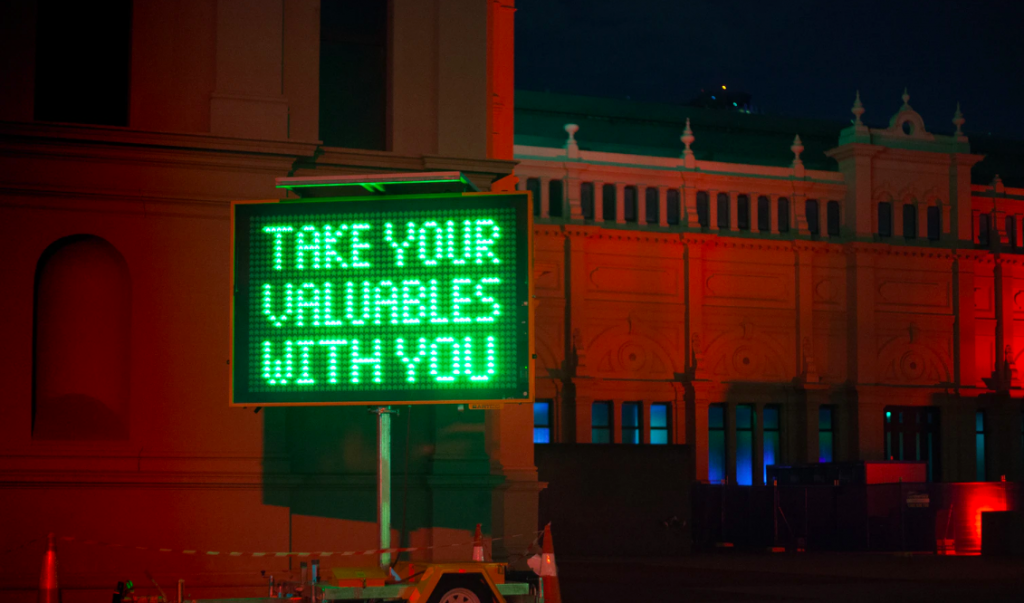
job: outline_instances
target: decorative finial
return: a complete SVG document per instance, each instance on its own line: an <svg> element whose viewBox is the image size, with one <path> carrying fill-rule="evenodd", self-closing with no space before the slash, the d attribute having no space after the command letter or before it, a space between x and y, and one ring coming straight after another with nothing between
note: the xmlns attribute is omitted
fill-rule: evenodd
<svg viewBox="0 0 1024 603"><path fill-rule="evenodd" d="M685 153L692 153L690 146L694 142L695 138L692 131L690 123L690 118L687 118L685 127L682 135L680 139L684 143L685 147Z"/></svg>
<svg viewBox="0 0 1024 603"><path fill-rule="evenodd" d="M957 106L952 122L956 127L956 136L963 136L962 125L966 122L961 111L960 104L961 103L957 102Z"/></svg>
<svg viewBox="0 0 1024 603"><path fill-rule="evenodd" d="M857 126L862 126L863 122L861 121L861 117L866 111L864 108L859 95L859 90L857 90L856 93L855 101L851 110L851 111L855 116L855 120L854 124Z"/></svg>
<svg viewBox="0 0 1024 603"><path fill-rule="evenodd" d="M569 134L565 144L566 154L569 159L579 159L579 147L577 142L574 137L575 133L579 130L579 126L577 124L569 123L564 125L564 130Z"/></svg>
<svg viewBox="0 0 1024 603"><path fill-rule="evenodd" d="M568 139L567 144L573 144L576 142L574 138L575 133L579 130L579 125L570 123L564 125L564 129L568 134Z"/></svg>
<svg viewBox="0 0 1024 603"><path fill-rule="evenodd" d="M794 165L798 165L802 164L800 157L800 154L804 151L804 147L799 135L797 134L794 139L793 143L789 149L795 154L794 161Z"/></svg>
<svg viewBox="0 0 1024 603"><path fill-rule="evenodd" d="M906 109L910 109L909 102L910 95L906 86L902 95L903 106L900 110Z"/></svg>

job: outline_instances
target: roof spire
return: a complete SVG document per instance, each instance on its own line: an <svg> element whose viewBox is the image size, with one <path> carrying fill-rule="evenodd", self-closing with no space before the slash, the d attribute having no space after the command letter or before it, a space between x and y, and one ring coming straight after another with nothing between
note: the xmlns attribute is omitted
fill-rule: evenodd
<svg viewBox="0 0 1024 603"><path fill-rule="evenodd" d="M683 158L685 167L694 167L695 157L693 152L690 148L695 139L690 123L690 118L687 118L685 127L680 139L684 143L685 147Z"/></svg>
<svg viewBox="0 0 1024 603"><path fill-rule="evenodd" d="M961 111L960 104L961 103L957 102L957 106L952 122L956 127L955 136L963 136L962 125L966 122Z"/></svg>
<svg viewBox="0 0 1024 603"><path fill-rule="evenodd" d="M794 139L793 143L789 149L795 154L793 165L802 165L802 162L800 158L800 154L804 151L804 147L799 135L797 134Z"/></svg>
<svg viewBox="0 0 1024 603"><path fill-rule="evenodd" d="M903 105L900 110L905 110L910 109L909 100L910 96L906 85L905 87L902 95Z"/></svg>
<svg viewBox="0 0 1024 603"><path fill-rule="evenodd" d="M859 95L859 90L857 90L855 100L851 111L855 116L854 125L858 126L862 126L863 124L861 117L866 111L864 108Z"/></svg>

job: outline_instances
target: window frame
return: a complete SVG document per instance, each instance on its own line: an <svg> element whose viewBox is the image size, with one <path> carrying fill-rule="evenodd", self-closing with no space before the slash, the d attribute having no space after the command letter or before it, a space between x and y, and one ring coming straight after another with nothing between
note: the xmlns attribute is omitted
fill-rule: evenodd
<svg viewBox="0 0 1024 603"><path fill-rule="evenodd" d="M917 206L912 203L904 203L902 210L903 214L902 235L905 240L916 240L918 235L917 210Z"/></svg>
<svg viewBox="0 0 1024 603"><path fill-rule="evenodd" d="M744 231L751 231L750 214L750 202L749 195L743 194L739 194L737 197L737 230Z"/></svg>
<svg viewBox="0 0 1024 603"><path fill-rule="evenodd" d="M643 403L640 401L626 401L621 404L620 411L620 444L638 445L643 443ZM627 410L635 410L635 417L636 421L635 425L627 425ZM627 431L630 432L630 441L627 441Z"/></svg>
<svg viewBox="0 0 1024 603"><path fill-rule="evenodd" d="M791 226L790 203L788 197L779 197L777 201L777 207L776 211L777 215L777 226L779 234L788 233L790 230Z"/></svg>
<svg viewBox="0 0 1024 603"><path fill-rule="evenodd" d="M807 199L805 202L805 219L807 223L808 233L813 237L820 236L820 209L818 200L814 199Z"/></svg>
<svg viewBox="0 0 1024 603"><path fill-rule="evenodd" d="M591 443L606 444L614 443L613 435L614 421L614 403L610 400L596 400L591 403ZM606 409L607 424L599 426L596 422L594 410L600 406ZM607 441L599 441L593 436L600 431L605 432Z"/></svg>
<svg viewBox="0 0 1024 603"><path fill-rule="evenodd" d="M595 215L595 186L594 182L580 182L580 189L581 214L585 220L593 220Z"/></svg>
<svg viewBox="0 0 1024 603"><path fill-rule="evenodd" d="M716 197L717 211L717 215L716 226L718 230L731 230L731 222L730 209L731 201L729 193L719 192Z"/></svg>
<svg viewBox="0 0 1024 603"><path fill-rule="evenodd" d="M704 191L698 191L696 194L695 202L697 218L699 228L709 228L710 224L710 197L708 192Z"/></svg>
<svg viewBox="0 0 1024 603"><path fill-rule="evenodd" d="M826 203L826 232L829 237L839 237L841 233L841 208L838 201L833 200Z"/></svg>
<svg viewBox="0 0 1024 603"><path fill-rule="evenodd" d="M888 238L892 237L893 231L893 224L892 203L887 201L878 202L877 211L878 235L881 238Z"/></svg>
<svg viewBox="0 0 1024 603"><path fill-rule="evenodd" d="M673 443L672 432L672 407L670 403L664 402L651 403L648 420L648 442L653 445L670 445ZM665 423L664 426L659 425L655 426L655 408L664 408ZM655 432L659 433L664 432L664 441L655 442Z"/></svg>
<svg viewBox="0 0 1024 603"><path fill-rule="evenodd" d="M551 178L548 183L548 216L554 218L561 218L564 214L565 190L564 181L559 178Z"/></svg>

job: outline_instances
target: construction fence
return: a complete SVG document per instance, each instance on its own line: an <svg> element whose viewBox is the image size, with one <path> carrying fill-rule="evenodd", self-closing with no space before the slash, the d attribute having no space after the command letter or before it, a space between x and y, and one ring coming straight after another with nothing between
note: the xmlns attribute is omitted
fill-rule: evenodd
<svg viewBox="0 0 1024 603"><path fill-rule="evenodd" d="M822 485L748 486L695 484L692 495L692 533L695 550L729 547L756 549L783 548L790 550L847 551L913 551L946 554L980 554L982 538L982 513L989 511L1018 511L1024 508L1024 489L1020 483L996 482L971 483L901 483L866 485Z"/></svg>

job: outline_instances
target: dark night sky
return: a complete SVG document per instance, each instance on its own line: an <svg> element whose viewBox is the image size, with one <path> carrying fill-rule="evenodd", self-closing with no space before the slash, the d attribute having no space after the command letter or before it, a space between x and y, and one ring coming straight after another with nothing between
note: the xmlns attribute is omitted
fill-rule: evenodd
<svg viewBox="0 0 1024 603"><path fill-rule="evenodd" d="M763 113L848 121L856 88L867 110L863 120L872 126L883 126L898 109L904 85L909 88L910 104L922 115L929 131L949 135L956 101L960 100L966 120L965 131L1024 139L1024 0L772 0L516 0L516 88L683 104L704 88L726 86L753 94L753 103Z"/></svg>

